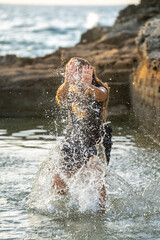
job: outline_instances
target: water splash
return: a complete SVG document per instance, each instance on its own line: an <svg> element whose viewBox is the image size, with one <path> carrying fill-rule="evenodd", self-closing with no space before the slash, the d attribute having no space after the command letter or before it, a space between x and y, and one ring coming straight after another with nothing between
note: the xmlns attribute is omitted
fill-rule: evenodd
<svg viewBox="0 0 160 240"><path fill-rule="evenodd" d="M59 140L53 147L48 158L41 164L33 185L32 191L29 197L28 203L29 209L38 211L39 212L45 214L67 213L68 211L77 210L81 212L90 211L96 211L100 210L99 203L99 192L98 190L102 184L104 184L105 169L104 163L100 163L98 156L94 158L95 165L104 170L100 172L100 171L95 168L84 166L71 177L69 179L61 170L60 161L62 157L60 147L62 143ZM69 187L68 195L64 196L57 194L56 190L52 189L53 180L54 174L59 174L62 179L64 180Z"/></svg>
<svg viewBox="0 0 160 240"><path fill-rule="evenodd" d="M87 19L87 23L86 21L85 27L88 29L90 29L99 25L99 17L96 13L92 12L90 12L89 14L88 12Z"/></svg>
<svg viewBox="0 0 160 240"><path fill-rule="evenodd" d="M143 193L143 197L148 201L152 209L152 212L160 212L160 177L159 177L155 179L152 179L149 183L145 188Z"/></svg>
<svg viewBox="0 0 160 240"><path fill-rule="evenodd" d="M124 218L129 217L133 218L139 216L146 216L151 210L151 206L150 206L148 201L139 193L127 182L121 177L114 172L114 171L109 168L108 168L106 172L106 184L107 194L106 211L109 218L114 219Z"/></svg>
<svg viewBox="0 0 160 240"><path fill-rule="evenodd" d="M55 216L66 216L75 212L79 213L96 212L100 210L99 205L99 193L98 188L103 184L105 184L107 192L106 212L109 219L118 219L131 217L138 216L138 214L145 216L150 211L150 207L147 202L143 196L137 193L124 179L117 175L114 171L109 168L106 169L105 164L99 161L98 157L95 157L94 161L98 164L101 169L103 169L103 173L93 168L88 168L84 166L75 174L72 177L68 178L61 171L60 165L61 153L60 147L62 143L61 141L57 141L50 152L49 157L41 164L33 185L32 191L29 197L28 202L28 208L33 211L35 211L42 214ZM69 187L69 191L67 195L59 195L52 187L54 174L60 174L60 177L65 180L65 181Z"/></svg>

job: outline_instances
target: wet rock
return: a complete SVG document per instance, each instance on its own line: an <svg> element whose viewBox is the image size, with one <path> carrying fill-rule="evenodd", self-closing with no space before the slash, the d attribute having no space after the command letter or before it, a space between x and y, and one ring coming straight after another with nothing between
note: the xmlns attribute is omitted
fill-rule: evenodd
<svg viewBox="0 0 160 240"><path fill-rule="evenodd" d="M114 31L106 35L102 38L100 42L102 43L114 45L119 45L124 44L124 41L129 39L132 38L136 37L137 35L136 33L127 31Z"/></svg>
<svg viewBox="0 0 160 240"><path fill-rule="evenodd" d="M150 64L150 60L143 59L143 61L141 58L141 62L138 67L134 72L133 74L132 97L132 101L133 107L135 114L136 117L140 123L141 129L149 136L150 136L156 141L160 143L160 81L159 83L160 75L160 66L159 68L153 69L152 64Z"/></svg>
<svg viewBox="0 0 160 240"><path fill-rule="evenodd" d="M17 58L16 55L7 55L5 56L0 56L0 65L12 65L16 62Z"/></svg>
<svg viewBox="0 0 160 240"><path fill-rule="evenodd" d="M110 31L111 27L96 27L94 28L89 30L81 35L81 38L80 43L88 43L96 41L99 39L105 34Z"/></svg>
<svg viewBox="0 0 160 240"><path fill-rule="evenodd" d="M148 21L145 25L140 31L136 40L137 46L139 53L139 58L138 67L134 70L133 74L132 95L132 102L135 114L140 123L141 127L146 134L150 136L155 140L160 143L160 18L156 18Z"/></svg>
<svg viewBox="0 0 160 240"><path fill-rule="evenodd" d="M137 42L138 49L141 55L145 58L147 57L151 59L160 59L160 18L156 18L147 22L143 28L140 31L137 38L136 39L136 44Z"/></svg>
<svg viewBox="0 0 160 240"><path fill-rule="evenodd" d="M38 69L32 69L28 68L22 69L18 67L10 72L6 67L3 71L1 69L0 86L0 116L3 117L44 117L47 111L49 111L53 113L56 107L55 102L55 93L58 87L62 77L58 77L56 72L46 73L46 71Z"/></svg>

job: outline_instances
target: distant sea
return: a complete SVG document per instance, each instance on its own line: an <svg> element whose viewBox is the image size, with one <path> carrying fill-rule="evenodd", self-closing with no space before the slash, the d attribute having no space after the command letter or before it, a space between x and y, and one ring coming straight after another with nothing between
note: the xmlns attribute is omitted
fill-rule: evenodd
<svg viewBox="0 0 160 240"><path fill-rule="evenodd" d="M78 7L72 6L42 6L20 5L0 5L0 55L13 54L24 57L32 57L43 56L51 53L56 50L60 47L65 47L72 46L79 42L81 34L86 31L86 30L98 25L103 26L111 26L114 22L120 10L126 6L106 6L96 7L84 6Z"/></svg>

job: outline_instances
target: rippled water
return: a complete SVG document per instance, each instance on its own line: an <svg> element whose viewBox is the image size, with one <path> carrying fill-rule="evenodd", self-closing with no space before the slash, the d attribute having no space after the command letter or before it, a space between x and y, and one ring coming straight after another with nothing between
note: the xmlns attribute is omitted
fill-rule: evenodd
<svg viewBox="0 0 160 240"><path fill-rule="evenodd" d="M146 240L159 239L160 235L160 182L159 178L160 172L160 148L138 130L133 120L128 120L124 117L120 118L114 117L111 121L113 132L113 147L110 164L107 168L106 180L107 198L106 214L101 215L91 211L84 211L84 212L73 210L67 212L63 211L52 214L45 215L29 210L27 204L28 196L31 191L32 183L39 167L40 163L46 159L52 146L59 140L63 138L64 132L61 125L57 131L53 120L53 124L48 124L48 121L40 119L0 119L0 167L1 171L0 176L0 220L0 239L66 239L70 240L89 239L104 239L113 240L111 239L124 240L133 239L137 240L142 239Z"/></svg>
<svg viewBox="0 0 160 240"><path fill-rule="evenodd" d="M47 6L36 6L10 5L0 5L0 55L11 54L15 54L18 56L32 57L43 56L57 50L58 47L65 47L72 46L80 41L80 37L82 33L98 24L104 26L110 26L114 23L119 11L125 6L95 7L69 7Z"/></svg>

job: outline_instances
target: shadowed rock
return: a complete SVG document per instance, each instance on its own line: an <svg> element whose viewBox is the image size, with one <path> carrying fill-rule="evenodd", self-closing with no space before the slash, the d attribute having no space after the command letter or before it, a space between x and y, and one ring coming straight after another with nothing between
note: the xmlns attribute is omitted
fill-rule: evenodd
<svg viewBox="0 0 160 240"><path fill-rule="evenodd" d="M139 60L138 68L134 70L133 77L132 94L133 98L132 101L135 114L139 121L141 126L145 132L158 142L160 142L160 18L149 20L140 31L136 40L137 45L139 53L140 53Z"/></svg>
<svg viewBox="0 0 160 240"><path fill-rule="evenodd" d="M147 22L143 28L140 31L137 38L136 37L136 42L138 46L138 49L141 54L143 57L147 57L150 59L159 59L160 61L160 18L156 18Z"/></svg>

